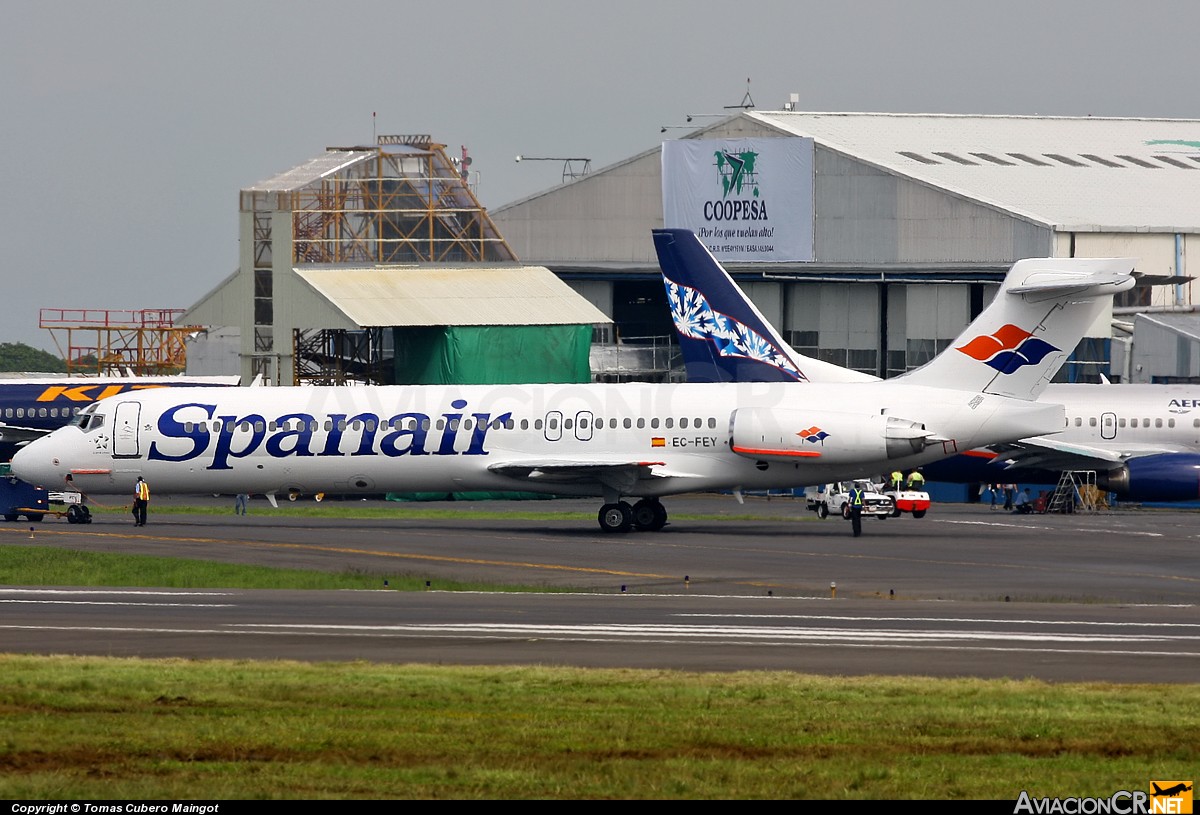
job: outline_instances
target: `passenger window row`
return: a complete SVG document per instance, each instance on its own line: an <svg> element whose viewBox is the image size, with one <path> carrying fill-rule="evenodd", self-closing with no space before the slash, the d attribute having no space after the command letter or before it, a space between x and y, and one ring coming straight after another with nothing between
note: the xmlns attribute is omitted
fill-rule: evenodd
<svg viewBox="0 0 1200 815"><path fill-rule="evenodd" d="M387 420L340 419L336 424L338 431L381 430L417 430L418 422L414 417L393 422ZM605 428L616 429L620 426L626 429L660 429L660 419L639 417L635 419L627 417L622 420L597 418L591 422L584 416L579 421L580 428L587 428L590 424L597 430ZM243 421L233 429L242 432L262 432L266 430L305 431L305 421L297 419L280 422ZM448 425L451 430L471 430L477 426L478 420L471 418L447 420L443 418L433 420L426 418L419 422L421 430L444 430ZM661 427L672 430L677 424L679 429L717 429L717 419L710 417L706 419L687 417L676 419L669 417L661 420ZM523 419L518 423L510 418L503 421L496 419L490 423L491 429L513 429L519 425L522 430L543 430L543 419ZM184 432L221 432L223 424L220 419L210 421L184 423ZM308 432L332 431L335 425L330 418L321 423L313 420L308 428ZM566 417L561 423L565 429L574 429L575 419ZM550 418L546 426L556 430L560 424L558 418Z"/></svg>
<svg viewBox="0 0 1200 815"><path fill-rule="evenodd" d="M66 407L14 408L4 408L3 415L4 419L23 418L47 418L68 417L79 413L84 408L76 406L74 407Z"/></svg>

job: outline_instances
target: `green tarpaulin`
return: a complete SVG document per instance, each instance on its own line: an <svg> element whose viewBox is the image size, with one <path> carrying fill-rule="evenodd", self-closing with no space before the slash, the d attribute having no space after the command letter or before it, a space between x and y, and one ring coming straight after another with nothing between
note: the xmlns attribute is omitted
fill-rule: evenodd
<svg viewBox="0 0 1200 815"><path fill-rule="evenodd" d="M525 325L521 326L466 326L406 327L394 328L395 380L396 384L489 384L582 383L590 381L589 353L592 330L591 325L562 325L546 326ZM412 501L514 499L544 499L552 496L521 492L491 493L471 492L467 493L390 493L387 500Z"/></svg>
<svg viewBox="0 0 1200 815"><path fill-rule="evenodd" d="M590 381L589 353L592 330L590 325L527 326L494 326L410 327L394 329L395 365L395 383L400 384L471 384L572 383Z"/></svg>

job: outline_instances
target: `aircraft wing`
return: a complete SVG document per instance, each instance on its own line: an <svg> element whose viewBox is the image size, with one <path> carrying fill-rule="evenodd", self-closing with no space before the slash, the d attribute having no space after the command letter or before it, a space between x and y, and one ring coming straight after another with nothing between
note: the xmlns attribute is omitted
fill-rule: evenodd
<svg viewBox="0 0 1200 815"><path fill-rule="evenodd" d="M11 444L23 445L46 435L51 431L47 429L30 428L0 423L0 441Z"/></svg>
<svg viewBox="0 0 1200 815"><path fill-rule="evenodd" d="M673 477L687 477L686 473L667 472L661 469L666 463L659 461L616 461L524 460L512 462L497 462L488 466L489 471L511 478L541 483L582 484L596 484L613 488L623 492L632 489L637 482L654 478Z"/></svg>
<svg viewBox="0 0 1200 815"><path fill-rule="evenodd" d="M1037 437L1003 445L995 445L988 448L1001 460L1008 462L1005 469L1029 468L1051 470L1110 470L1131 458L1166 453L1189 452L1184 446L1166 444L1112 447L1061 442L1048 437Z"/></svg>

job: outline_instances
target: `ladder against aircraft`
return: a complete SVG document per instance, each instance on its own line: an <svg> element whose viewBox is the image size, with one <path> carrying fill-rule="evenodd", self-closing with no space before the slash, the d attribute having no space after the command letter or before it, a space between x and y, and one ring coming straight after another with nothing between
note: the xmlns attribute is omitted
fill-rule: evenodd
<svg viewBox="0 0 1200 815"><path fill-rule="evenodd" d="M1061 473L1058 483L1046 502L1045 512L1096 512L1099 508L1107 508L1107 502L1097 485L1097 474L1095 470L1066 470Z"/></svg>

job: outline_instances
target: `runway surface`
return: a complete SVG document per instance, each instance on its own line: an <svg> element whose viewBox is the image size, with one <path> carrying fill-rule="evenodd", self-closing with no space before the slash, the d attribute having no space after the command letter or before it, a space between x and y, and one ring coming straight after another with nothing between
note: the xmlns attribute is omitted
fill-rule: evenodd
<svg viewBox="0 0 1200 815"><path fill-rule="evenodd" d="M171 514L171 501L157 501L146 528L134 528L126 515L99 515L92 525L0 523L0 545L34 545L179 557L378 575L380 590L351 592L117 590L0 586L0 641L7 652L488 664L539 664L724 670L786 670L830 674L897 674L1192 683L1200 666L1200 566L1196 512L1133 509L1092 514L1016 516L975 505L938 505L924 519L865 520L863 537L852 538L849 523L807 514L801 501L712 495L670 499L671 523L661 533L604 534L595 526L596 501L387 504L391 517L377 520L306 519L255 501L249 516ZM560 589L555 593L452 592L439 590L449 580ZM429 581L427 591L401 592L383 586L403 574ZM412 516L432 506L455 511L449 519L429 520ZM550 521L522 518L527 512L563 513Z"/></svg>

